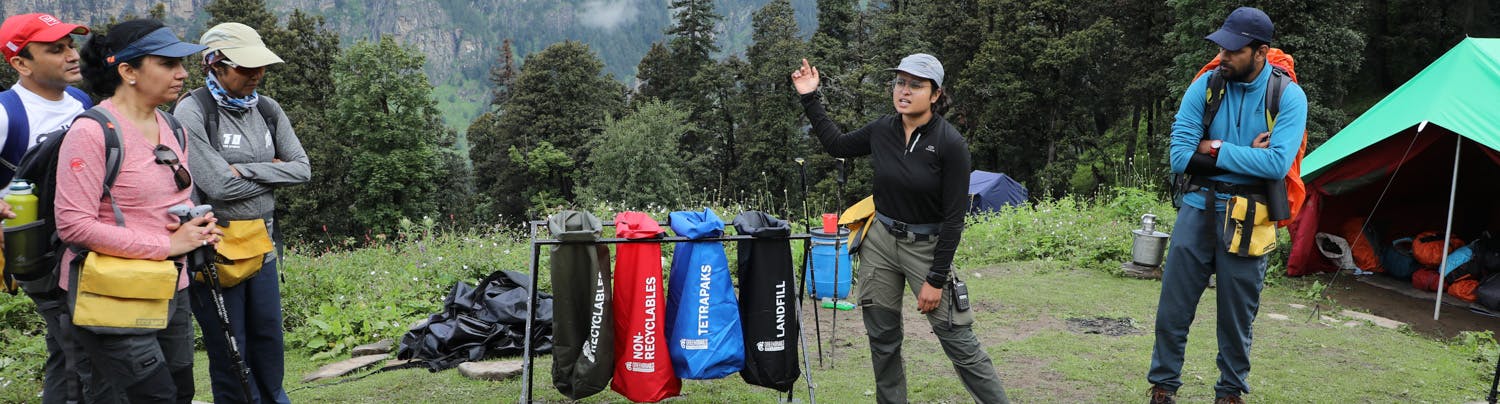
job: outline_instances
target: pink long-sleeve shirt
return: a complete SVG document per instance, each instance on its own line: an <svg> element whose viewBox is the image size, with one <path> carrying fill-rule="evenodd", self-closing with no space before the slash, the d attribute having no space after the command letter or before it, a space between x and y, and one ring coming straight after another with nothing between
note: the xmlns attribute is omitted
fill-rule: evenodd
<svg viewBox="0 0 1500 404"><path fill-rule="evenodd" d="M178 189L171 166L156 163L153 150L157 146L121 115L111 99L98 104L116 118L117 132L121 137L122 155L120 171L110 192L124 215L125 227L116 226L112 207L103 198L102 184L107 167L104 149L103 131L99 123L86 119L78 120L69 130L60 149L56 174L55 213L59 238L64 242L104 254L126 258L163 260L168 257L171 233L165 227L180 220L167 212L170 207L179 204L191 205L190 194L193 188ZM183 147L179 145L162 113L157 113L158 141L176 152L184 169L188 160ZM75 255L70 249L64 254L59 283L63 289L69 289L70 265ZM178 291L187 286L187 275L185 271L179 276Z"/></svg>

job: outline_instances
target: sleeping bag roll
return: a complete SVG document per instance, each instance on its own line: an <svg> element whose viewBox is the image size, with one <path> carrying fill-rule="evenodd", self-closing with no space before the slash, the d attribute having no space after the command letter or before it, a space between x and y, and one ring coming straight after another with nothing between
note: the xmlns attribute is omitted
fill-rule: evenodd
<svg viewBox="0 0 1500 404"><path fill-rule="evenodd" d="M790 227L787 221L778 219L764 212L752 211L739 214L732 222L739 234L752 236L757 239L737 242L738 275L740 288L740 308L746 352L745 367L739 374L746 383L785 392L790 391L800 374L797 339L800 334L795 278L789 237Z"/></svg>
<svg viewBox="0 0 1500 404"><path fill-rule="evenodd" d="M601 244L563 244L551 246L550 269L554 300L554 319L553 382L558 391L572 400L577 400L599 393L608 387L614 366L614 327L611 306L612 282L608 247ZM597 241L602 230L602 222L595 216L587 212L563 211L548 218L548 230L557 239L563 241Z"/></svg>
<svg viewBox="0 0 1500 404"><path fill-rule="evenodd" d="M680 394L681 381L674 373L668 351L665 330L665 290L662 279L661 243L624 243L617 246L613 303L615 320L615 368L611 388L629 400L637 402L656 402ZM639 212L621 212L615 217L616 237L631 239L654 239L662 237L663 232L658 223L647 214Z"/></svg>
<svg viewBox="0 0 1500 404"><path fill-rule="evenodd" d="M668 288L667 307L667 329L670 345L669 349L674 369L678 377L689 379L719 379L738 372L743 368L745 351L742 336L739 308L722 241L680 242L674 249ZM709 209L698 211L677 211L670 214L669 224L676 235L689 239L715 238L723 234L724 222Z"/></svg>

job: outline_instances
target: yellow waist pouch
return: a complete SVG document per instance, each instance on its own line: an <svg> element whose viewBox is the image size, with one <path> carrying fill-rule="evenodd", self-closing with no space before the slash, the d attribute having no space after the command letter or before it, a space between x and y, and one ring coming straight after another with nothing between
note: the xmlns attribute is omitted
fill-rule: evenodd
<svg viewBox="0 0 1500 404"><path fill-rule="evenodd" d="M171 300L176 292L179 274L174 262L165 260L126 259L88 251L82 265L75 267L72 298L72 320L74 324L102 334L143 334L166 328L169 318Z"/></svg>
<svg viewBox="0 0 1500 404"><path fill-rule="evenodd" d="M1226 208L1225 233L1229 232L1231 226L1233 233L1229 239L1228 252L1243 257L1261 257L1275 250L1276 242L1275 223L1269 220L1269 206L1263 202L1241 196L1233 196L1228 202Z"/></svg>
<svg viewBox="0 0 1500 404"><path fill-rule="evenodd" d="M223 238L215 247L217 253L216 262L220 286L226 288L235 286L257 274L263 265L266 254L274 250L274 245L268 231L264 219L230 221L228 226L219 227L224 233ZM195 280L204 282L202 272L195 275Z"/></svg>

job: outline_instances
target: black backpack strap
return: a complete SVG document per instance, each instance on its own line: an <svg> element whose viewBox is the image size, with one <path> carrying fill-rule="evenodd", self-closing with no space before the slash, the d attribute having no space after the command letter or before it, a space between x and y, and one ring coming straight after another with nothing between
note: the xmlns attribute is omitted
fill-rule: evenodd
<svg viewBox="0 0 1500 404"><path fill-rule="evenodd" d="M1275 121L1279 113L1279 105L1282 94L1289 85L1291 81L1288 73L1283 68L1272 66L1273 71L1268 84L1266 95L1266 115L1268 131L1274 129Z"/></svg>
<svg viewBox="0 0 1500 404"><path fill-rule="evenodd" d="M1216 69L1210 73L1207 85L1207 90L1205 98L1205 106L1203 114L1203 133L1202 138L1206 139L1208 136L1208 131L1219 110L1226 93L1227 82L1222 76L1221 72Z"/></svg>
<svg viewBox="0 0 1500 404"><path fill-rule="evenodd" d="M222 146L220 137L222 137L218 130L219 125L218 118L217 103L206 87L201 87L191 91L178 100L178 106L186 99L190 99L198 104L200 112L203 116L208 142L215 151L221 151ZM186 148L185 143L183 143L184 151Z"/></svg>
<svg viewBox="0 0 1500 404"><path fill-rule="evenodd" d="M99 123L103 132L103 136L105 147L106 170L103 185L103 196L108 199L114 215L116 225L121 227L125 226L123 213L111 194L111 190L118 176L123 158L122 140L119 135L115 121L111 115L101 107L94 107L81 114L79 118L89 118Z"/></svg>
<svg viewBox="0 0 1500 404"><path fill-rule="evenodd" d="M260 113L271 134L271 145L274 157L279 150L276 147L276 133L278 128L280 116L284 114L283 110L276 103L268 102L263 98L257 103L256 108Z"/></svg>

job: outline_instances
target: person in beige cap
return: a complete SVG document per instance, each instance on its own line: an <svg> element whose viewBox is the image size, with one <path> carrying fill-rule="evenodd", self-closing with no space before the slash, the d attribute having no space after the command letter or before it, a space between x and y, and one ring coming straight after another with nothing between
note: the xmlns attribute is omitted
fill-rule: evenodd
<svg viewBox="0 0 1500 404"><path fill-rule="evenodd" d="M214 206L214 214L229 221L225 244L218 249L222 258L235 258L235 264L219 266L229 327L248 372L249 392L245 391L240 379L240 363L234 360L207 283L197 279L192 284L192 308L203 333L204 345L208 355L212 391L215 403L257 402L290 403L282 384L284 373L284 355L278 267L281 245L274 219L274 189L307 182L311 176L310 161L280 104L256 91L271 65L283 62L250 26L234 22L215 25L201 36L206 86L196 89L179 101L173 112L188 130L189 161L198 184L200 202ZM244 278L236 284L230 284L236 276Z"/></svg>

